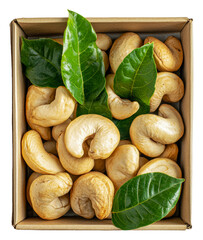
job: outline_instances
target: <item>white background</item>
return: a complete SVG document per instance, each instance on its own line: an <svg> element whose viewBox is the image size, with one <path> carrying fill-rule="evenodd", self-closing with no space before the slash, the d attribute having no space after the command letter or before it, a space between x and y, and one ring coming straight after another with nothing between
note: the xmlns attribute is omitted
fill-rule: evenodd
<svg viewBox="0 0 203 240"><path fill-rule="evenodd" d="M94 1L86 0L82 1L76 0L59 0L55 1L47 0L8 0L6 1L0 1L0 89L0 233L1 239L9 239L13 238L18 239L58 239L62 238L67 239L108 239L112 238L139 239L189 239L193 238L202 239L203 191L203 176L202 172L203 166L203 158L202 154L203 144L203 126L202 116L203 106L202 108L203 85L203 17L201 1L197 0L171 0L167 1L161 0L144 0L140 1L132 0L113 1L109 0ZM192 192L193 196L192 207L192 221L193 229L184 231L24 231L16 230L11 226L12 204L12 123L12 108L11 101L12 97L11 72L10 37L10 31L9 24L14 18L27 17L67 17L67 8L79 13L85 17L186 17L193 18L194 45L194 96L193 153L193 181Z"/></svg>

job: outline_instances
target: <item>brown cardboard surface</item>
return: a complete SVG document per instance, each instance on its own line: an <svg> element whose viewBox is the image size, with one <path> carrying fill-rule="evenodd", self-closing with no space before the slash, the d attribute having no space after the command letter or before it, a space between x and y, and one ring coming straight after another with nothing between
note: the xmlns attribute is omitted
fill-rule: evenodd
<svg viewBox="0 0 203 240"><path fill-rule="evenodd" d="M25 80L22 73L22 67L20 61L19 62L20 56L20 37L24 35L20 28L17 24L13 23L11 25L11 36L12 58L12 65L13 69L12 74L12 82L13 86L12 93L13 123L12 121L13 129L13 215L12 217L13 225L16 225L18 222L23 220L26 216L26 212L25 203L26 203L25 196L25 169L26 165L21 155L21 139L24 132L26 131L27 127L25 119L24 107L25 97Z"/></svg>
<svg viewBox="0 0 203 240"><path fill-rule="evenodd" d="M49 221L45 221L38 218L32 218L26 219L19 223L16 227L18 229L24 229L45 230L45 229L52 230L58 230L56 229L65 230L120 230L114 226L111 221L112 220L103 220L103 221L96 219L87 220L82 218L76 217L66 218L65 217L57 220ZM138 230L161 230L159 229L166 230L184 230L188 227L187 226L180 218L173 218L166 220L166 219L141 228Z"/></svg>
<svg viewBox="0 0 203 240"><path fill-rule="evenodd" d="M28 217L26 206L25 192L26 180L26 166L21 156L21 140L22 136L27 129L24 110L24 105L26 90L26 81L23 76L20 60L20 36L30 37L49 36L62 36L67 22L67 18L30 18L28 19L16 19L11 24L12 63L13 77L13 224L16 229L98 229L109 230L116 229L110 220L101 221L97 219L88 220L77 217L65 217L52 221L45 221L38 218ZM89 18L94 28L98 32L111 32L109 33L132 31L142 33L170 33L175 32L180 33L184 51L184 61L182 70L182 74L185 85L185 95L180 105L180 109L183 116L186 130L183 138L181 141L180 165L183 170L183 175L186 179L183 188L180 206L180 216L162 220L158 222L141 229L178 229L182 230L191 227L191 161L192 107L192 21L187 18Z"/></svg>

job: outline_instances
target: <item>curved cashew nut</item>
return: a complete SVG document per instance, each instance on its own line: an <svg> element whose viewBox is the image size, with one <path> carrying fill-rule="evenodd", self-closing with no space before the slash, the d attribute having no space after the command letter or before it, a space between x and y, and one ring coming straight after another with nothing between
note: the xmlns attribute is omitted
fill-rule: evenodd
<svg viewBox="0 0 203 240"><path fill-rule="evenodd" d="M34 109L32 113L33 122L41 126L46 127L54 126L62 123L69 118L72 113L73 113L75 106L75 102L74 98L70 95L69 91L63 86L61 86L56 89L56 93L54 101L53 101L49 104L47 104L41 105L35 108Z"/></svg>
<svg viewBox="0 0 203 240"><path fill-rule="evenodd" d="M72 189L71 190L70 197L71 207L74 212L80 216L89 219L93 218L95 214L97 218L102 220L108 217L111 211L113 202L114 192L114 188L113 184L109 178L105 175L99 172L91 172L81 176L75 181Z"/></svg>
<svg viewBox="0 0 203 240"><path fill-rule="evenodd" d="M116 190L117 190L126 182L135 176L136 176L137 172L139 168L139 152L135 146L129 144L127 145L123 145L116 148L116 149L110 157L106 159L106 166L107 176L110 178L114 185Z"/></svg>
<svg viewBox="0 0 203 240"><path fill-rule="evenodd" d="M173 107L167 104L162 104L159 109L158 116L153 114L147 114L141 115L135 118L132 123L130 127L130 135L132 143L145 155L150 157L154 157L158 156L163 152L165 148L165 144L170 144L175 142L179 140L183 135L184 131L184 127L182 119L178 111Z"/></svg>
<svg viewBox="0 0 203 240"><path fill-rule="evenodd" d="M41 176L41 174L36 172L33 172L30 176L28 180L26 190L26 194L27 200L30 205L31 207L32 205L30 198L30 187L32 183L37 177Z"/></svg>
<svg viewBox="0 0 203 240"><path fill-rule="evenodd" d="M108 103L113 117L120 120L128 118L138 111L139 107L139 103L135 101L133 102L127 99L122 99L117 95L115 94L113 90L113 86L114 74L108 74L106 78L106 88L108 95Z"/></svg>
<svg viewBox="0 0 203 240"><path fill-rule="evenodd" d="M112 44L112 40L107 34L101 33L97 33L97 37L96 44L100 49L104 51L108 50L111 46Z"/></svg>
<svg viewBox="0 0 203 240"><path fill-rule="evenodd" d="M56 156L45 151L41 138L39 134L39 133L34 130L29 130L31 131L26 132L23 137L22 140L22 155L25 161L30 168L34 171L43 174L55 174L59 172L63 172L64 170L60 163L60 162Z"/></svg>
<svg viewBox="0 0 203 240"><path fill-rule="evenodd" d="M43 175L36 178L32 183L30 187L30 197L33 209L40 217L44 219L51 220L56 219L62 216L69 211L70 207L69 195L67 195L71 188L73 183L71 178L68 173L58 173L55 175Z"/></svg>
<svg viewBox="0 0 203 240"><path fill-rule="evenodd" d="M51 140L44 142L43 145L46 152L53 154L57 156L58 154L56 148L56 141L54 140Z"/></svg>
<svg viewBox="0 0 203 240"><path fill-rule="evenodd" d="M64 133L62 133L59 137L57 141L57 149L59 157L59 159L63 167L69 172L74 175L80 175L88 172L91 171L94 166L94 160L86 155L87 155L88 148L87 145L83 144L83 145L85 148L85 156L84 156L81 158L77 158L72 156L67 150L64 143Z"/></svg>
<svg viewBox="0 0 203 240"><path fill-rule="evenodd" d="M55 141L57 141L59 136L64 132L65 132L65 130L70 123L71 121L72 120L68 119L66 121L60 124L53 127L52 130L52 137L53 137Z"/></svg>
<svg viewBox="0 0 203 240"><path fill-rule="evenodd" d="M103 59L105 68L105 72L108 70L109 66L109 59L107 53L104 51L102 51Z"/></svg>
<svg viewBox="0 0 203 240"><path fill-rule="evenodd" d="M183 97L184 93L184 86L183 82L176 74L168 72L159 72L157 75L157 77L155 87L155 91L150 100L150 112L154 112L158 107L160 104L162 99L162 97L165 102L177 102Z"/></svg>
<svg viewBox="0 0 203 240"><path fill-rule="evenodd" d="M167 158L156 158L151 160L143 166L141 167L137 174L137 175L146 174L144 173L159 172L164 173L172 177L177 178L181 178L182 176L182 172L178 164L172 160Z"/></svg>
<svg viewBox="0 0 203 240"><path fill-rule="evenodd" d="M91 142L90 147L88 153L89 157L96 159L105 159L110 156L117 146L120 140L120 134L118 129L112 121L100 115L94 114L89 114L87 115L83 115L78 117L71 122L66 129L64 139L66 148L72 156L79 158L83 156L84 154L83 146L83 142L90 138L94 137Z"/></svg>
<svg viewBox="0 0 203 240"><path fill-rule="evenodd" d="M40 126L34 123L32 115L34 109L39 106L41 105L48 104L53 101L55 93L55 89L46 87L47 88L42 87L38 87L33 85L31 85L28 89L26 97L26 118L29 125L32 129L38 131L42 138L46 140L50 140L51 138L51 132L50 128Z"/></svg>
<svg viewBox="0 0 203 240"><path fill-rule="evenodd" d="M95 159L94 162L94 166L92 170L95 171L102 172L104 173L106 169L105 168L105 159ZM93 138L88 138L90 139L87 139L85 143L89 146L88 147L90 146L92 139Z"/></svg>
<svg viewBox="0 0 203 240"><path fill-rule="evenodd" d="M160 158L168 158L174 161L178 161L177 160L179 150L177 144L173 143L174 144L170 144L166 145L166 147L164 151L159 157Z"/></svg>
<svg viewBox="0 0 203 240"><path fill-rule="evenodd" d="M122 34L120 37L115 40L110 50L109 59L110 65L113 72L115 73L117 69L125 57L135 49L141 47L143 43L142 39L139 36L139 35L132 32L129 32Z"/></svg>
<svg viewBox="0 0 203 240"><path fill-rule="evenodd" d="M181 43L176 37L170 36L169 36L164 43L161 41L154 37L148 37L144 40L144 44L149 43L154 43L154 56L158 71L167 71L172 72L176 71L181 67L183 60L183 51Z"/></svg>

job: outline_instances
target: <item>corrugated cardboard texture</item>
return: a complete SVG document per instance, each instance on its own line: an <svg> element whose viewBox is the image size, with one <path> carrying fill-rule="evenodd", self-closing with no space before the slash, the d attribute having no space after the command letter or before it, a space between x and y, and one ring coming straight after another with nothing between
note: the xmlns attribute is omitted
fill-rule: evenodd
<svg viewBox="0 0 203 240"><path fill-rule="evenodd" d="M33 19L29 19L19 19L15 20L11 23L12 39L12 53L13 75L13 225L18 229L108 229L106 230L116 229L110 220L101 221L97 219L88 220L78 217L65 217L52 221L45 221L39 218L28 217L26 205L25 192L26 167L21 155L21 140L22 136L27 129L24 110L24 105L26 89L26 81L23 76L20 60L20 36L30 37L53 36L62 36L66 26L67 18L45 18ZM183 170L183 174L186 180L183 186L183 190L181 198L180 217L174 217L170 219L165 219L141 229L185 229L190 227L191 223L191 141L192 99L191 91L192 89L192 35L191 30L192 21L186 18L95 18L89 18L94 28L98 32L107 32L113 35L128 31L132 31L142 33L143 37L147 34L153 35L164 33L163 37L173 33L181 38L184 51L184 63L181 71L183 80L185 83L185 95L180 105L180 110L184 119L186 131L181 143L180 165Z"/></svg>

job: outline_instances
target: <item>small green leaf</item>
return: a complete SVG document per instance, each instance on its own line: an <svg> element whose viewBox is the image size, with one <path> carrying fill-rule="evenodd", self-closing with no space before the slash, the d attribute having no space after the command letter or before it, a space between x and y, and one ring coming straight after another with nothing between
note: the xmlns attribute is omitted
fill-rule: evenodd
<svg viewBox="0 0 203 240"><path fill-rule="evenodd" d="M69 11L69 18L67 23L67 27L64 33L63 48L62 60L61 65L61 71L63 80L65 85L72 95L77 101L78 103L83 104L87 101L91 101L99 96L104 88L105 84L105 73L102 53L96 44L96 40L97 36L92 26L89 21L80 15L74 12Z"/></svg>
<svg viewBox="0 0 203 240"><path fill-rule="evenodd" d="M115 226L121 229L126 230L134 229L142 227L153 223L160 220L168 214L175 206L180 196L181 188L181 184L185 181L182 179L174 178L162 173L155 172L153 173L149 173L137 176L130 180L120 187L116 194L114 198L112 212L112 220Z"/></svg>
<svg viewBox="0 0 203 240"><path fill-rule="evenodd" d="M29 40L22 37L21 56L21 61L24 66L24 74L31 82L33 84L40 87L49 87L56 88L60 86L64 85L62 80L61 73L61 66L62 46L50 39L46 39L40 38L42 39Z"/></svg>
<svg viewBox="0 0 203 240"><path fill-rule="evenodd" d="M140 105L139 111L129 118L122 120L113 120L119 129L121 135L121 139L129 139L129 129L132 122L135 117L142 114L149 113L150 107L150 99L154 92L157 73L156 67L153 56L153 43L150 44L147 44L141 47L134 50L129 54L127 55L119 66L116 72L114 80L114 89L116 94L122 98L128 99L132 101L138 101Z"/></svg>

